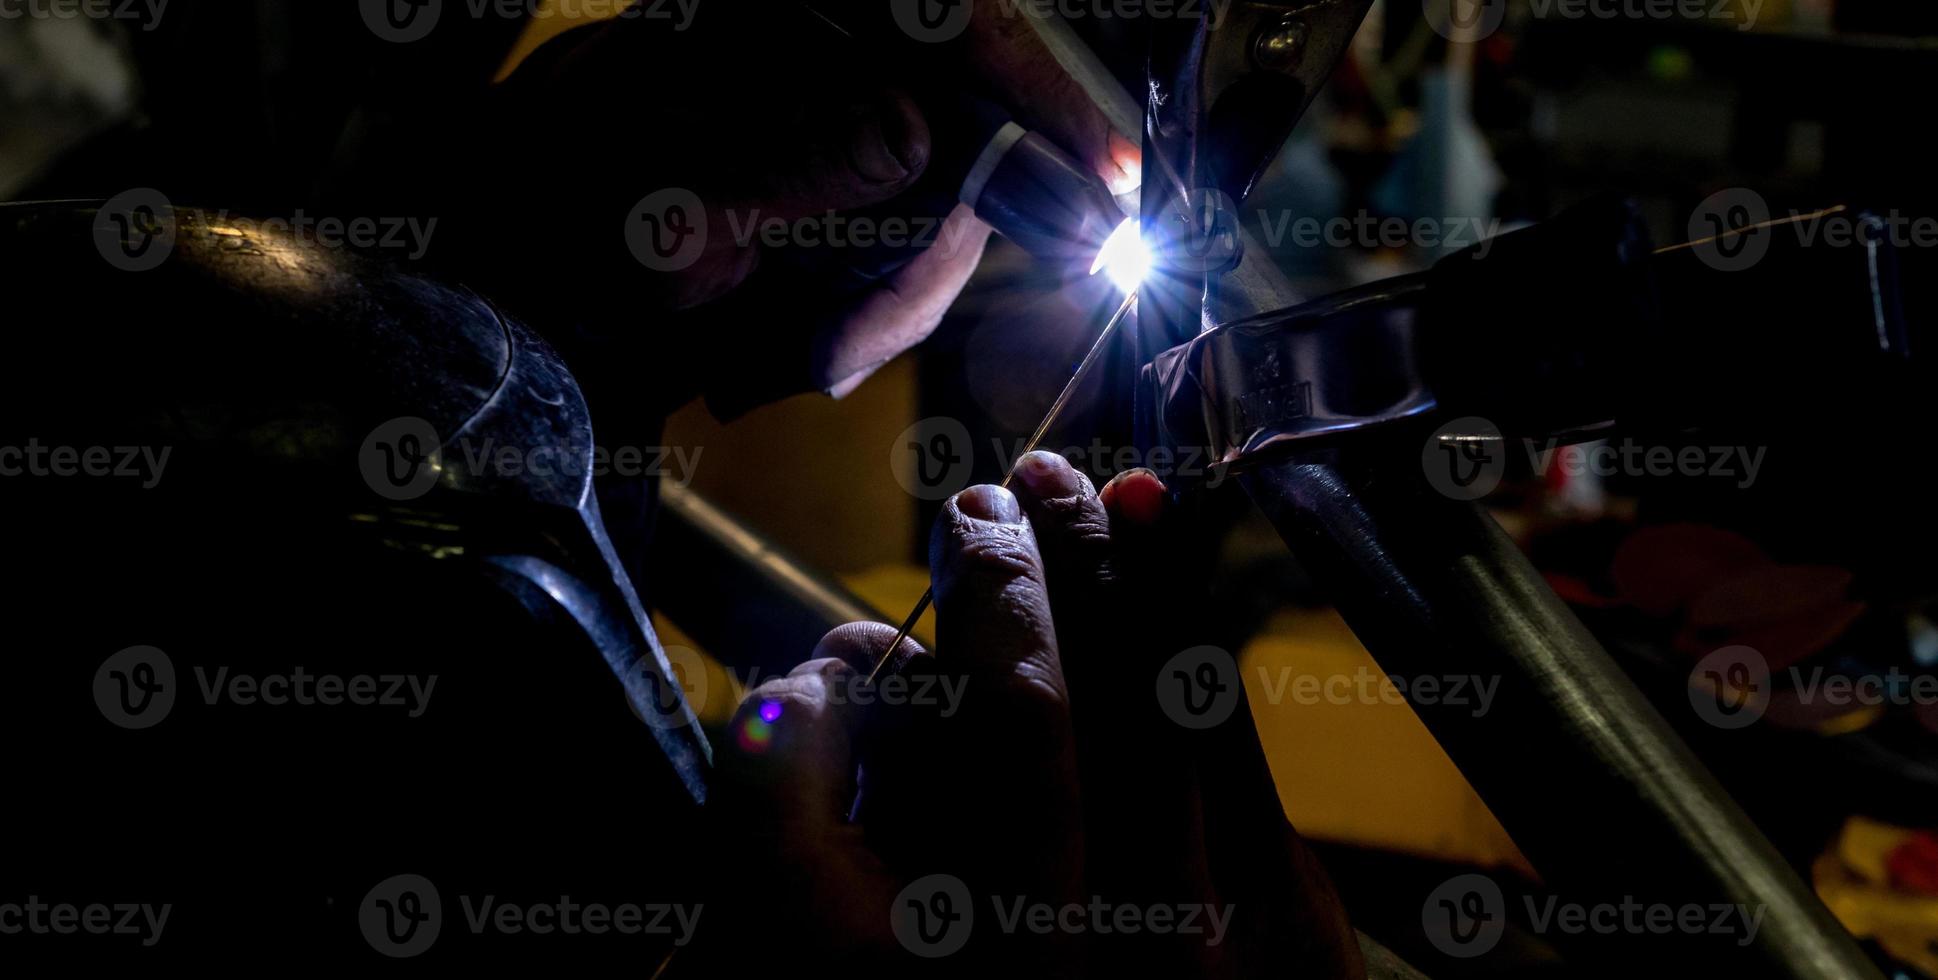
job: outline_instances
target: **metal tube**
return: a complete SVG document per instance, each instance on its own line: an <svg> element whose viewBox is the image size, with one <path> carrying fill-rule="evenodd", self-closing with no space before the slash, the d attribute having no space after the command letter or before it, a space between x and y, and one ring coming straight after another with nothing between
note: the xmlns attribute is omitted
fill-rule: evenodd
<svg viewBox="0 0 1938 980"><path fill-rule="evenodd" d="M1818 980L1880 976L1850 938L1608 654L1548 588L1537 570L1482 509L1435 494L1415 474L1346 469L1333 457L1264 466L1241 480L1296 554L1327 582L1341 612L1385 671L1405 676L1458 672L1501 681L1491 710L1476 718L1469 705L1414 704L1415 710L1539 870L1553 893L1569 903L1732 904L1763 912L1761 925L1747 948L1739 935L1560 935L1578 968L1626 975L1672 963L1691 974L1706 969L1733 975L1754 963L1757 976Z"/></svg>
<svg viewBox="0 0 1938 980"><path fill-rule="evenodd" d="M730 666L783 674L805 660L821 637L836 626L855 621L880 621L883 614L821 570L804 565L757 532L691 490L665 483L661 488L662 511L657 535L652 597L656 606L688 635Z"/></svg>

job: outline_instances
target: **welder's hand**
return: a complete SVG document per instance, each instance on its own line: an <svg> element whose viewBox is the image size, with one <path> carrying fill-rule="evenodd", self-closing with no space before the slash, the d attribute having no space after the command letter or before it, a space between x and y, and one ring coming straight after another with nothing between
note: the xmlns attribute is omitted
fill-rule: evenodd
<svg viewBox="0 0 1938 980"><path fill-rule="evenodd" d="M871 287L819 269L817 261L833 253L826 241L856 232L853 211L897 199L928 167L933 143L930 123L908 93L920 87L979 92L1001 100L1025 123L1050 133L1117 187L1134 185L1138 150L1111 132L1101 113L1065 75L1017 10L989 0L962 36L921 59L872 57L868 39L844 39L796 4L775 4L739 17L705 9L681 32L651 18L617 20L567 32L533 54L496 92L492 123L515 135L476 165L492 176L537 183L532 203L502 204L474 246L508 277L493 285L506 291L525 285L584 327L620 333L650 330L637 359L672 365L665 385L742 386L748 403L812 388L842 394L935 328L979 262L990 229L960 206L936 227L875 225L866 233L929 247ZM885 4L828 0L829 16L887 18Z"/></svg>
<svg viewBox="0 0 1938 980"><path fill-rule="evenodd" d="M1237 687L1230 713L1206 729L1185 727L1199 722L1160 692L1175 689L1173 659L1203 644L1202 622L1177 571L1191 567L1162 482L1148 470L1129 470L1106 485L1101 494L1061 456L1037 451L1017 466L1017 495L1036 532L1047 570L1061 660L1070 683L1086 817L1088 881L1095 892L1129 894L1133 903L1158 904L1201 901L1232 910L1229 933L1214 947L1202 936L1134 936L1092 947L1113 972L1159 964L1159 974L1237 977L1285 976L1349 977L1363 973L1355 937L1325 871L1287 821L1238 677L1224 679Z"/></svg>
<svg viewBox="0 0 1938 980"><path fill-rule="evenodd" d="M861 686L871 660L890 640L879 624L851 624L829 633L809 661L787 679L763 684L746 697L721 753L714 804L725 840L746 868L736 888L758 888L759 908L744 909L786 930L777 940L794 954L833 957L866 975L979 975L992 964L1027 964L1030 975L1078 976L1083 938L1063 931L1003 926L990 900L1053 908L1086 901L1082 883L1083 838L1073 737L1035 538L1010 493L982 486L947 502L933 543L942 649L956 651L946 667L910 665L872 689ZM847 819L859 791L864 799L853 823Z"/></svg>
<svg viewBox="0 0 1938 980"><path fill-rule="evenodd" d="M734 723L740 733L772 702L795 697L802 682L814 686L820 707L781 706L767 747L750 751L744 737L722 754L722 810L732 814L792 814L757 852L783 880L819 883L775 898L811 904L817 935L802 938L820 950L873 949L872 963L933 954L954 936L949 915L968 908L962 951L936 963L1029 966L1033 974L1143 975L1357 977L1362 971L1350 928L1323 872L1286 822L1244 704L1217 729L1190 732L1163 714L1152 683L1181 640L1165 627L1174 606L1153 573L1165 562L1164 488L1147 472L1125 475L1099 494L1060 457L1035 453L1018 469L1019 493L975 487L946 504L932 541L939 653L903 649L892 688L884 681L872 706L828 706L827 691L842 691L884 651L894 630L878 624L853 624L832 632L797 678L755 691ZM858 793L851 824L838 813ZM1132 933L1119 920L1146 924Z"/></svg>

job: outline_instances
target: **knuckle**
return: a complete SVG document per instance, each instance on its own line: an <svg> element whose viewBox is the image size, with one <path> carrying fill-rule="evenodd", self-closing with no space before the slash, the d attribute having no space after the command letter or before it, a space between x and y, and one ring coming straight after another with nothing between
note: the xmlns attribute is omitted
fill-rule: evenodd
<svg viewBox="0 0 1938 980"><path fill-rule="evenodd" d="M847 675L854 673L854 668L843 659L836 657L825 657L805 662L794 668L789 675L789 679L806 678L817 678L825 685L841 681Z"/></svg>
<svg viewBox="0 0 1938 980"><path fill-rule="evenodd" d="M798 672L787 677L768 680L749 692L739 706L737 714L743 716L758 712L765 704L777 704L782 707L783 715L814 716L825 710L827 689L821 674L802 674Z"/></svg>
<svg viewBox="0 0 1938 980"><path fill-rule="evenodd" d="M986 581L999 582L1035 577L1038 566L1037 556L1032 542L1010 528L978 529L957 535L951 563L965 576Z"/></svg>

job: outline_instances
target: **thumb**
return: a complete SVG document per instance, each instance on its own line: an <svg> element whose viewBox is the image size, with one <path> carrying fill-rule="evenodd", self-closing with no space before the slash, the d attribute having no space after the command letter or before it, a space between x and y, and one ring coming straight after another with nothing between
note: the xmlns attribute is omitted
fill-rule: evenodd
<svg viewBox="0 0 1938 980"><path fill-rule="evenodd" d="M864 715L852 693L863 677L841 659L810 660L785 677L766 681L749 694L737 711L720 748L714 795L708 806L721 815L713 830L729 860L732 889L722 900L738 914L763 915L776 908L801 911L776 925L778 942L845 958L875 961L896 949L888 914L899 885L845 814L854 797L855 771L854 746ZM739 893L755 887L757 900ZM727 950L728 957L744 955L744 950Z"/></svg>

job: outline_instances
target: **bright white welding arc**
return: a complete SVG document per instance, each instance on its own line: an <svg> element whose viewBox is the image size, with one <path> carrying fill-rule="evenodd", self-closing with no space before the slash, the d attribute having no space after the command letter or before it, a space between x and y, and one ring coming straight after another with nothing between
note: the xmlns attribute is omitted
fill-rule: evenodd
<svg viewBox="0 0 1938 980"><path fill-rule="evenodd" d="M1110 234L1089 272L1093 275L1102 270L1127 294L1137 290L1151 269L1152 257L1141 237L1137 219L1128 217Z"/></svg>

